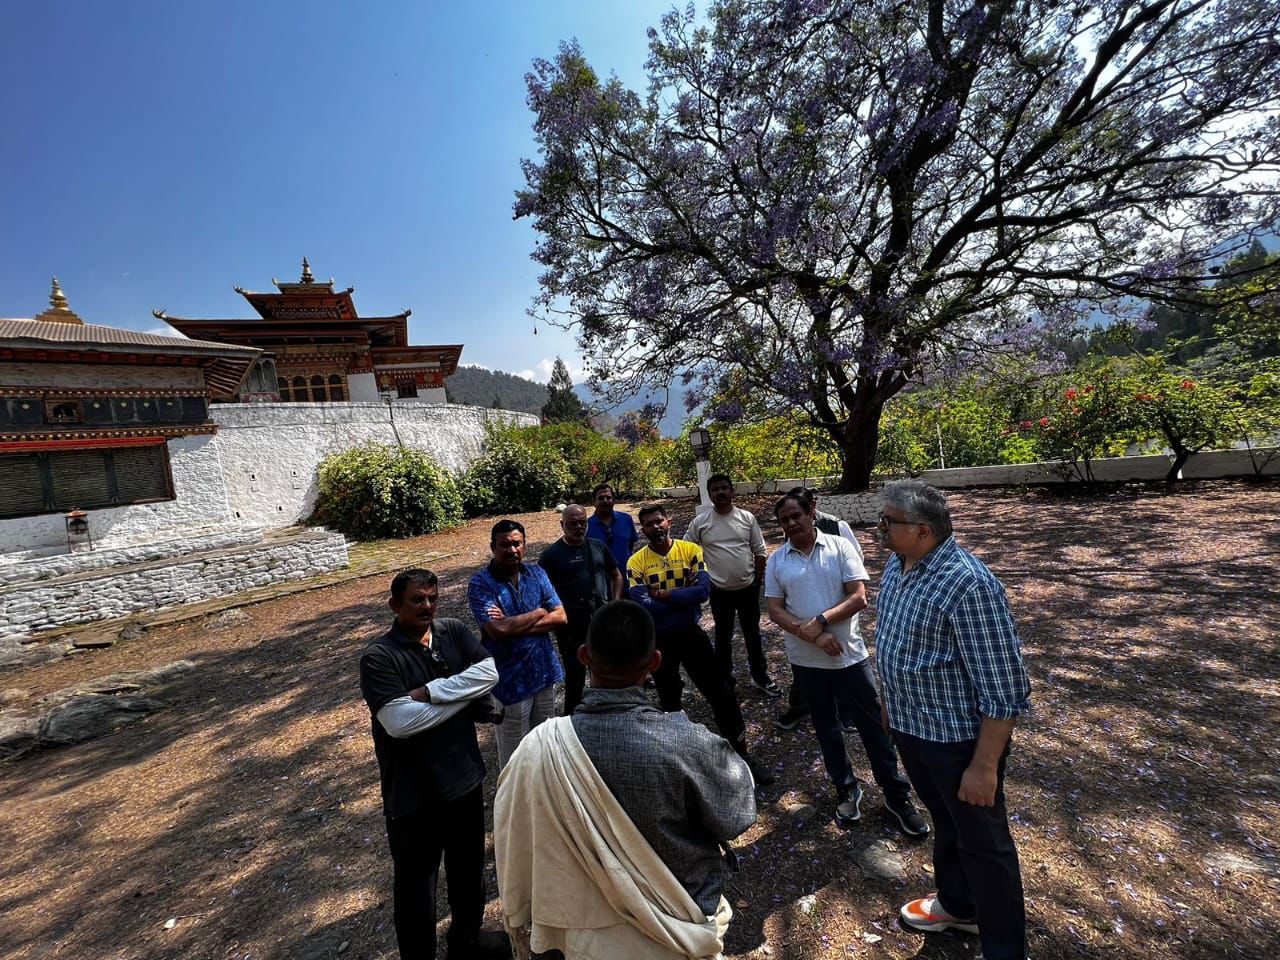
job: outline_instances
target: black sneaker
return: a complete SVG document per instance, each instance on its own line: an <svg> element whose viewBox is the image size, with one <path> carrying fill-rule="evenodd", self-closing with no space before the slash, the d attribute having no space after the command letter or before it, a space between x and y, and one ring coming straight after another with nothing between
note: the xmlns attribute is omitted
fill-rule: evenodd
<svg viewBox="0 0 1280 960"><path fill-rule="evenodd" d="M775 719L774 724L775 729L782 731L789 731L795 729L798 725L809 717L809 712L807 709L795 708L790 708Z"/></svg>
<svg viewBox="0 0 1280 960"><path fill-rule="evenodd" d="M756 787L768 786L775 782L776 778L774 774L755 757L746 753L740 754L747 764L752 774Z"/></svg>
<svg viewBox="0 0 1280 960"><path fill-rule="evenodd" d="M774 700L780 699L783 694L782 690L776 683L766 676L763 679L751 678L751 684L768 698Z"/></svg>
<svg viewBox="0 0 1280 960"><path fill-rule="evenodd" d="M841 788L835 814L835 819L838 826L845 827L851 826L859 821L861 817L860 806L865 796L860 783L855 782L852 786Z"/></svg>
<svg viewBox="0 0 1280 960"><path fill-rule="evenodd" d="M906 835L914 837L920 837L928 835L931 829L928 822L910 801L906 801L896 804L885 801L885 809L895 818Z"/></svg>
<svg viewBox="0 0 1280 960"><path fill-rule="evenodd" d="M512 955L512 949L509 937L505 932L481 930L472 942L464 946L456 946L450 942L446 955L446 960L508 960Z"/></svg>

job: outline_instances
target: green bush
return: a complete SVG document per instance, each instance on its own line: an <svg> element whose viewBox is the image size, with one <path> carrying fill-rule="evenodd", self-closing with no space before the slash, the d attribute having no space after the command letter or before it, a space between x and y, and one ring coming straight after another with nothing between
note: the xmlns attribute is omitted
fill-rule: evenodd
<svg viewBox="0 0 1280 960"><path fill-rule="evenodd" d="M311 521L331 526L356 540L411 537L459 524L463 518L462 501L453 477L422 451L369 444L328 456L318 468L319 497Z"/></svg>
<svg viewBox="0 0 1280 960"><path fill-rule="evenodd" d="M569 467L562 453L535 429L531 431L505 426L491 426L487 431L486 451L466 472L461 481L464 509L469 516L536 511L553 505L568 488L570 479Z"/></svg>
<svg viewBox="0 0 1280 960"><path fill-rule="evenodd" d="M609 482L617 492L644 490L649 484L647 459L620 439L603 435L586 424L565 422L526 428L519 433L535 446L548 445L556 449L565 460L569 473L566 493L577 498L589 497L591 491L598 483Z"/></svg>

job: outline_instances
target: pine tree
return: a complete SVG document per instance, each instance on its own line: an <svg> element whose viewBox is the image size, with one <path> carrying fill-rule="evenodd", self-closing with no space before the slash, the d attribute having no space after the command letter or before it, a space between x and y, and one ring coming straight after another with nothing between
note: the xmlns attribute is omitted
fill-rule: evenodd
<svg viewBox="0 0 1280 960"><path fill-rule="evenodd" d="M557 356L548 386L548 398L541 411L544 422L585 422L589 414L581 400L573 390L573 383L566 366L561 358Z"/></svg>

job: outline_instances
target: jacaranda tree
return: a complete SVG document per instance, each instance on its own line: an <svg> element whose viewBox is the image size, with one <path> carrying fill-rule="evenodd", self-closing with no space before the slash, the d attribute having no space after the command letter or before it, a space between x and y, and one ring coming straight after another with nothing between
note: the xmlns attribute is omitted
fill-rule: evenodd
<svg viewBox="0 0 1280 960"><path fill-rule="evenodd" d="M514 214L532 218L540 237L534 256L544 266L535 313L577 330L593 383L616 397L684 378L691 408L716 396L729 373L745 380L780 413L801 409L840 444L846 488L864 488L874 465L882 406L911 380L980 348L1024 349L1027 335L1101 302L1135 303L1139 297L1174 299L1223 257L1222 237L1245 247L1258 227L1276 224L1277 104L1280 100L1280 7L1272 0L721 0L699 21L693 9L669 14L650 35L649 88L642 94L599 76L574 42L563 45L554 61L537 61L527 81L539 156L527 160Z"/></svg>

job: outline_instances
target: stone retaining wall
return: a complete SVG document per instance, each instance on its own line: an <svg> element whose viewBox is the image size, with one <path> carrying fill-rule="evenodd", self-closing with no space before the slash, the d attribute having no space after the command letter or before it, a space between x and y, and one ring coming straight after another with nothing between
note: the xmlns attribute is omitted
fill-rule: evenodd
<svg viewBox="0 0 1280 960"><path fill-rule="evenodd" d="M282 581L307 578L348 566L347 542L342 535L318 529L287 538L189 555L179 559L169 558L0 588L0 648L16 646L29 634L66 625L120 617L143 610L151 610L228 595Z"/></svg>
<svg viewBox="0 0 1280 960"><path fill-rule="evenodd" d="M255 543L262 540L262 530L255 528L247 528L240 530L230 530L132 546L92 550L82 549L75 553L33 558L18 556L5 558L0 563L0 585L49 579L106 567L132 564Z"/></svg>

